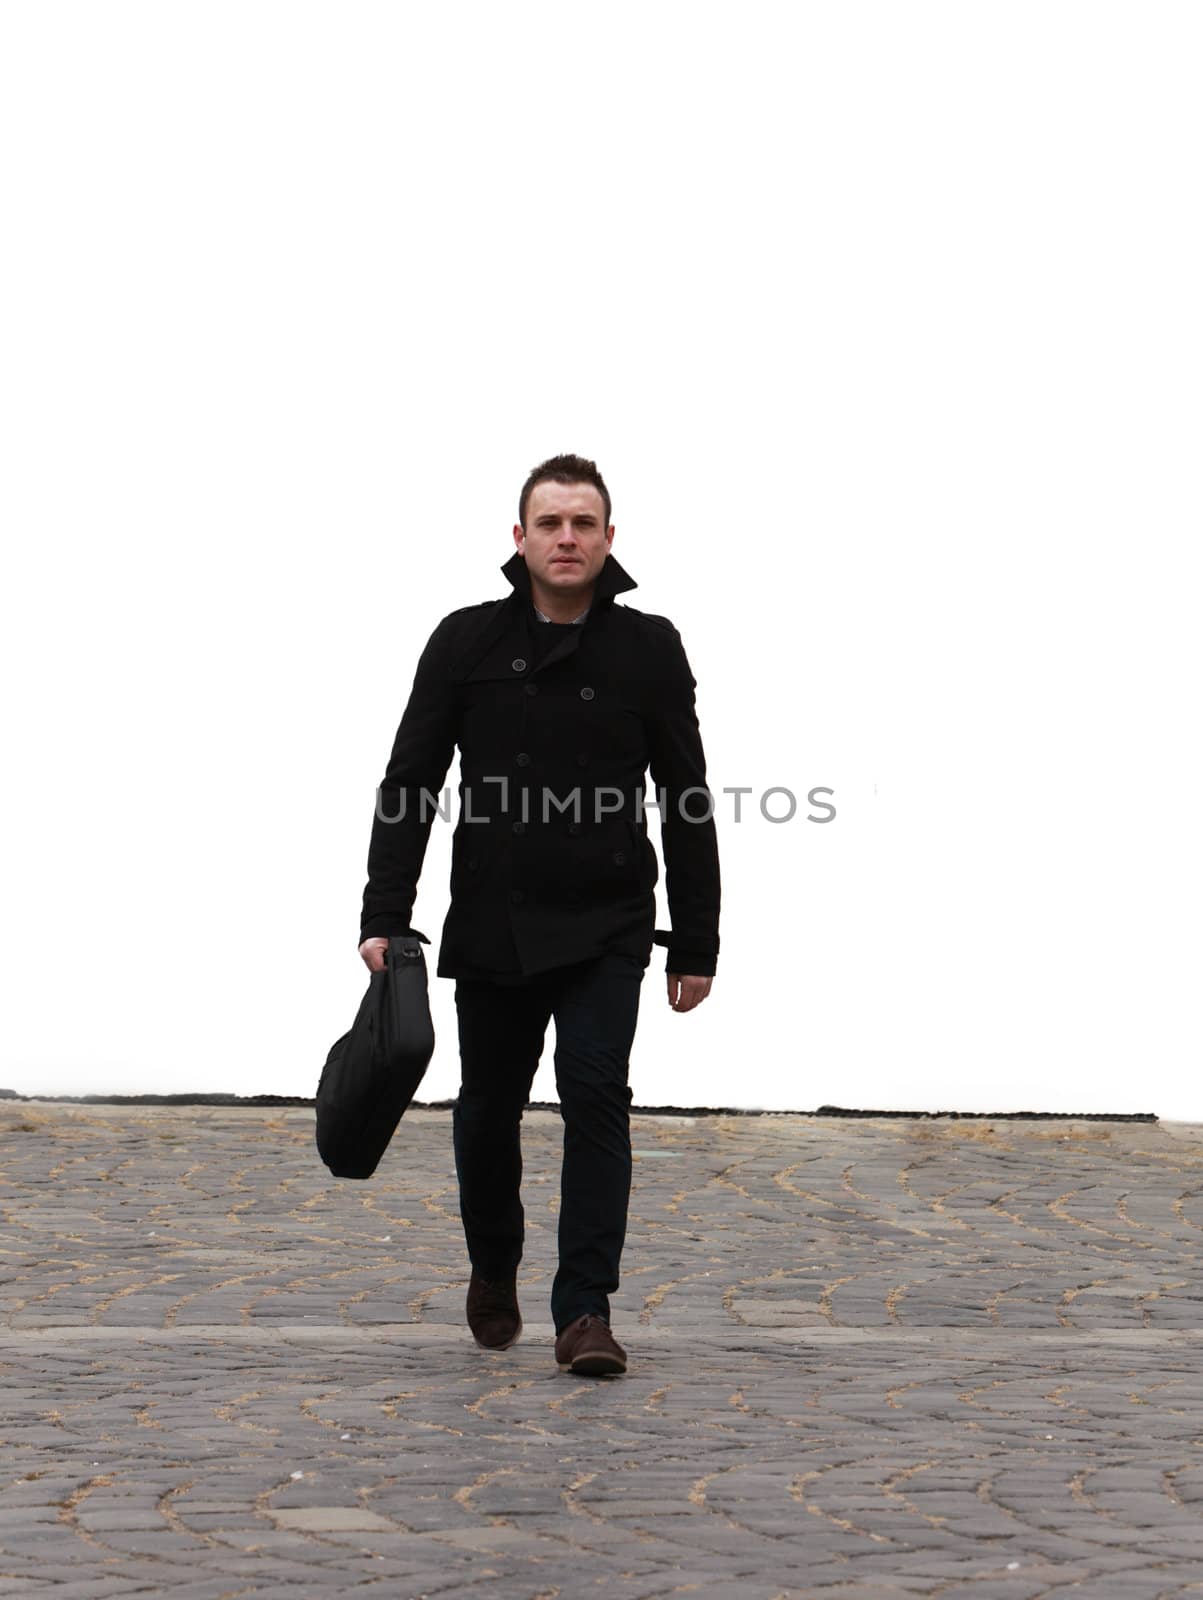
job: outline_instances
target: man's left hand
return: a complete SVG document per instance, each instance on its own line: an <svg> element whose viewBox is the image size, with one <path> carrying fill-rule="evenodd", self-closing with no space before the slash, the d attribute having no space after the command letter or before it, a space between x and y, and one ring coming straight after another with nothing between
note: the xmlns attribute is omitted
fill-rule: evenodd
<svg viewBox="0 0 1203 1600"><path fill-rule="evenodd" d="M699 1004L709 994L713 978L708 976L684 975L671 973L667 973L668 999L670 1007L679 1012L689 1011Z"/></svg>

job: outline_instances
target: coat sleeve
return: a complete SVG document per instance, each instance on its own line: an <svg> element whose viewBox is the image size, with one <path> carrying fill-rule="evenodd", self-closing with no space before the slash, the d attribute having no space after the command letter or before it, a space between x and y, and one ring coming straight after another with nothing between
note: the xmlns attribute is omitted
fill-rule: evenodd
<svg viewBox="0 0 1203 1600"><path fill-rule="evenodd" d="M387 768L378 790L371 831L359 939L409 932L418 882L440 793L455 750L458 728L455 690L450 670L451 616L437 626L419 658L411 692L395 737Z"/></svg>
<svg viewBox="0 0 1203 1600"><path fill-rule="evenodd" d="M657 688L657 700L649 725L650 769L660 813L666 891L672 932L655 930L654 942L667 946L666 971L685 975L714 976L719 945L720 877L713 797L707 785L705 758L695 706L695 681L679 633L673 627Z"/></svg>

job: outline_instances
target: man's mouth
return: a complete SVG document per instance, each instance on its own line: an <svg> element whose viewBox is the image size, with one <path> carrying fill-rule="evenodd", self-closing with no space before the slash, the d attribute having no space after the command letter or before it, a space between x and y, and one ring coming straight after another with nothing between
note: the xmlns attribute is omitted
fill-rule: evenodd
<svg viewBox="0 0 1203 1600"><path fill-rule="evenodd" d="M552 564L562 564L571 565L580 564L573 558L555 558Z"/></svg>

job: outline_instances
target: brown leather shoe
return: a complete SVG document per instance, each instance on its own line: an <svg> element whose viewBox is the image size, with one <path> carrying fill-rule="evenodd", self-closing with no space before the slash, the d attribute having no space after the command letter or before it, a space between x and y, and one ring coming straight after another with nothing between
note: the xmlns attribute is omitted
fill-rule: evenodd
<svg viewBox="0 0 1203 1600"><path fill-rule="evenodd" d="M486 1349L506 1349L517 1341L523 1326L516 1294L516 1273L505 1280L492 1281L481 1278L473 1268L467 1294L466 1305L467 1321L477 1344Z"/></svg>
<svg viewBox="0 0 1203 1600"><path fill-rule="evenodd" d="M567 1370L577 1375L597 1376L623 1374L626 1370L626 1353L613 1337L607 1322L596 1314L586 1313L565 1327L555 1340L555 1358L561 1371Z"/></svg>

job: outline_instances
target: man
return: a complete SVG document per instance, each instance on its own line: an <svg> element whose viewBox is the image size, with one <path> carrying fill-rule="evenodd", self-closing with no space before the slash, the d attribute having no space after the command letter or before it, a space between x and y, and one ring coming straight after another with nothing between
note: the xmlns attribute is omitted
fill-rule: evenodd
<svg viewBox="0 0 1203 1600"><path fill-rule="evenodd" d="M435 809L456 744L461 752L460 815L452 838L451 903L443 927L436 974L454 978L462 1078L452 1122L461 1214L472 1270L465 1311L478 1345L506 1349L522 1332L515 1280L523 1248L520 1124L551 1017L556 1023L555 1071L564 1131L557 1271L550 1295L560 1370L595 1376L625 1372L626 1356L609 1327L609 1295L617 1289L631 1184L629 1057L643 976L655 942L666 945L668 1003L677 1012L690 1012L708 995L717 962L720 885L716 833L694 700L695 682L679 635L669 620L614 601L636 584L612 556L611 498L595 463L567 454L535 467L521 491L514 553L502 566L511 595L454 611L438 624L423 651L379 794L369 850L359 950L372 971L381 968L389 936L407 932ZM648 767L657 791L671 934L654 928L658 863L644 815Z"/></svg>

